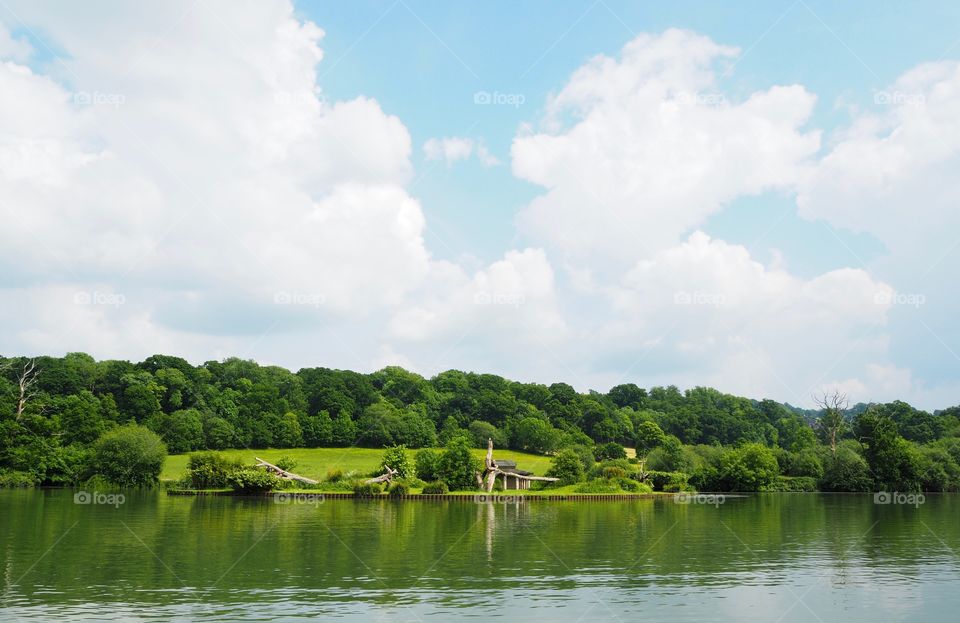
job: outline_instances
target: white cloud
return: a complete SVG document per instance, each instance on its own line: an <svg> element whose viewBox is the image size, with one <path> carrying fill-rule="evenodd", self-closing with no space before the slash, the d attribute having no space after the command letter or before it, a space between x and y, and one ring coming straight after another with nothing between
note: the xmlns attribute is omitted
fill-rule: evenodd
<svg viewBox="0 0 960 623"><path fill-rule="evenodd" d="M448 167L459 161L466 160L475 154L482 167L489 167L499 165L499 160L491 153L483 142L463 137L428 138L423 147L426 160L443 160Z"/></svg>
<svg viewBox="0 0 960 623"><path fill-rule="evenodd" d="M530 235L551 245L575 260L616 261L620 267L670 245L735 197L788 186L796 180L801 163L819 149L819 133L802 131L816 98L800 86L779 86L757 92L742 101L732 101L718 87L716 66L736 55L737 49L717 45L708 38L684 31L670 30L661 35L640 35L625 46L618 59L598 55L576 71L564 87L548 101L541 131L529 129L515 138L512 149L513 172L518 176L548 189L520 213L519 226Z"/></svg>

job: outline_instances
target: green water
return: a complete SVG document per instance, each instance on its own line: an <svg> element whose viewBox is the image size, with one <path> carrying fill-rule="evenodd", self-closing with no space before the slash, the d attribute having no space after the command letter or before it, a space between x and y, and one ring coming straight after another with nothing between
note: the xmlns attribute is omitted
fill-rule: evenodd
<svg viewBox="0 0 960 623"><path fill-rule="evenodd" d="M870 495L769 494L727 499L722 505L679 504L666 500L611 502L502 503L329 500L313 503L278 503L270 498L196 498L127 493L122 504L75 504L73 491L0 491L0 558L3 580L0 620L244 620L444 621L459 617L481 617L517 621L844 621L960 621L960 496L928 496L922 506L876 505Z"/></svg>

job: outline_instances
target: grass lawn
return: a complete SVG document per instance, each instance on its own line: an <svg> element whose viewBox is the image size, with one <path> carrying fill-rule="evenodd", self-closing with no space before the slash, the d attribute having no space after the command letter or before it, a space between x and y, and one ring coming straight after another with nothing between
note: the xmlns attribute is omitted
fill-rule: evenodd
<svg viewBox="0 0 960 623"><path fill-rule="evenodd" d="M255 464L255 456L274 464L280 457L287 456L293 458L297 464L293 471L298 474L318 480L324 480L329 470L339 469L346 473L353 471L365 476L378 468L384 450L364 448L298 448L296 449L238 449L221 451L229 457L241 459L244 463ZM518 468L530 471L537 475L544 475L551 463L549 457L507 450L494 450L495 458L517 461ZM161 480L177 480L186 473L188 454L168 455L161 476ZM474 454L482 459L486 450L476 449ZM410 450L409 454L412 462L416 450Z"/></svg>

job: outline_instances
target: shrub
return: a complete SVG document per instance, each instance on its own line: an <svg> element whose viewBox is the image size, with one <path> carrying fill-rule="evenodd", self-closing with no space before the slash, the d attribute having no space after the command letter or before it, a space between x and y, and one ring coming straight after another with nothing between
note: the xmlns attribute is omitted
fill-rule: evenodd
<svg viewBox="0 0 960 623"><path fill-rule="evenodd" d="M445 494L449 493L449 489L446 483L439 481L427 483L423 488L421 493L428 494Z"/></svg>
<svg viewBox="0 0 960 623"><path fill-rule="evenodd" d="M276 466L285 471L293 471L297 465L297 461L293 458L288 455L284 455L277 459L275 463Z"/></svg>
<svg viewBox="0 0 960 623"><path fill-rule="evenodd" d="M230 475L243 467L239 460L230 460L220 453L208 451L191 454L188 460L187 475L190 487L196 489L220 488L230 486Z"/></svg>
<svg viewBox="0 0 960 623"><path fill-rule="evenodd" d="M594 452L596 459L602 461L609 460L626 459L627 457L626 452L624 447L618 443L614 442L610 442L596 447Z"/></svg>
<svg viewBox="0 0 960 623"><path fill-rule="evenodd" d="M610 471L611 477L621 477L635 474L637 468L629 463L626 459L604 461L596 465L590 470L589 477L594 478L606 477L604 472L610 468L614 468L620 472Z"/></svg>
<svg viewBox="0 0 960 623"><path fill-rule="evenodd" d="M236 491L247 493L268 491L282 487L281 479L261 468L253 467L241 467L230 474L228 478L229 485Z"/></svg>
<svg viewBox="0 0 960 623"><path fill-rule="evenodd" d="M727 452L720 458L720 479L724 489L734 491L763 491L772 486L779 473L778 465L773 453L769 448L757 443L749 443Z"/></svg>
<svg viewBox="0 0 960 623"><path fill-rule="evenodd" d="M414 467L411 463L407 454L406 446L402 445L396 445L385 450L380 463L378 474L384 474L388 466L392 469L397 471L395 477L402 479L412 478L415 474Z"/></svg>
<svg viewBox="0 0 960 623"><path fill-rule="evenodd" d="M32 488L36 484L34 476L30 472L16 471L4 471L0 473L0 488Z"/></svg>
<svg viewBox="0 0 960 623"><path fill-rule="evenodd" d="M447 483L451 490L464 490L473 489L477 487L476 475L480 468L479 460L471 452L466 438L458 437L450 441L440 458L438 473L440 479Z"/></svg>
<svg viewBox="0 0 960 623"><path fill-rule="evenodd" d="M330 483L336 483L342 481L344 478L344 472L340 469L331 469L333 470L328 470L327 474L326 481Z"/></svg>
<svg viewBox="0 0 960 623"><path fill-rule="evenodd" d="M576 493L619 493L622 491L617 482L606 479L593 479L578 485L574 490Z"/></svg>
<svg viewBox="0 0 960 623"><path fill-rule="evenodd" d="M415 471L418 478L425 481L433 481L438 479L440 455L436 452L430 449L420 449L415 456Z"/></svg>
<svg viewBox="0 0 960 623"><path fill-rule="evenodd" d="M817 490L817 480L812 477L801 477L779 476L768 490L782 492L812 492Z"/></svg>
<svg viewBox="0 0 960 623"><path fill-rule="evenodd" d="M159 436L145 427L137 425L127 425L104 433L97 442L94 451L94 471L120 486L152 486L157 483L166 455L166 447Z"/></svg>
<svg viewBox="0 0 960 623"><path fill-rule="evenodd" d="M552 460L552 465L545 475L557 478L560 480L556 483L559 486L569 485L577 483L584 479L584 469L582 461L576 452L570 448L559 452Z"/></svg>
<svg viewBox="0 0 960 623"><path fill-rule="evenodd" d="M396 497L405 496L409 494L410 490L410 486L406 482L402 481L394 481L390 486L389 491L389 495Z"/></svg>
<svg viewBox="0 0 960 623"><path fill-rule="evenodd" d="M689 477L688 474L681 472L672 472L651 471L647 472L647 479L655 491L678 491L687 490Z"/></svg>
<svg viewBox="0 0 960 623"><path fill-rule="evenodd" d="M820 491L845 491L849 492L868 491L872 488L872 481L866 460L850 448L840 446L835 457L829 457L824 463L824 474L819 483Z"/></svg>
<svg viewBox="0 0 960 623"><path fill-rule="evenodd" d="M374 483L358 482L353 485L353 493L355 497L370 497L379 495L382 491L381 485L378 483Z"/></svg>
<svg viewBox="0 0 960 623"><path fill-rule="evenodd" d="M625 492L640 493L651 493L653 490L649 484L644 483L628 478L622 478L616 481L619 487Z"/></svg>

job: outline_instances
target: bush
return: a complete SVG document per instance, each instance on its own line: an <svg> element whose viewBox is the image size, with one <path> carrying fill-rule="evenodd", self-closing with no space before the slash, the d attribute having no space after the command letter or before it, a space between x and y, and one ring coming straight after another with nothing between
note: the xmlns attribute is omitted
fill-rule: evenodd
<svg viewBox="0 0 960 623"><path fill-rule="evenodd" d="M836 457L829 456L824 463L824 474L819 483L819 489L823 491L860 492L872 490L872 483L869 467L865 459L851 449L843 446L837 448Z"/></svg>
<svg viewBox="0 0 960 623"><path fill-rule="evenodd" d="M574 484L580 482L584 479L584 469L582 461L576 452L571 449L561 450L554 458L553 456L551 468L546 472L546 476L558 478L557 486L562 486Z"/></svg>
<svg viewBox="0 0 960 623"><path fill-rule="evenodd" d="M0 488L32 488L36 484L34 476L30 472L16 471L2 471L0 474Z"/></svg>
<svg viewBox="0 0 960 623"><path fill-rule="evenodd" d="M385 450L380 463L378 474L386 473L388 466L397 472L395 478L405 479L415 477L414 467L411 463L407 454L406 446L402 445L396 445Z"/></svg>
<svg viewBox="0 0 960 623"><path fill-rule="evenodd" d="M736 491L763 491L772 486L779 473L778 465L773 453L769 448L757 443L749 443L727 452L720 458L720 480L725 490Z"/></svg>
<svg viewBox="0 0 960 623"><path fill-rule="evenodd" d="M687 490L689 478L688 474L681 472L672 472L651 471L647 472L647 479L655 491L680 491Z"/></svg>
<svg viewBox="0 0 960 623"><path fill-rule="evenodd" d="M188 460L187 475L190 487L196 489L222 488L230 486L230 475L243 467L239 460L230 460L220 453L210 451L191 454Z"/></svg>
<svg viewBox="0 0 960 623"><path fill-rule="evenodd" d="M619 487L625 492L638 493L651 493L653 490L649 484L639 482L635 480L627 478L622 478L616 481Z"/></svg>
<svg viewBox="0 0 960 623"><path fill-rule="evenodd" d="M353 493L355 497L371 497L379 495L382 491L381 485L378 483L374 483L358 482L353 485Z"/></svg>
<svg viewBox="0 0 960 623"><path fill-rule="evenodd" d="M326 481L330 483L336 483L342 481L344 478L344 472L340 469L331 469L333 470L328 470L327 474Z"/></svg>
<svg viewBox="0 0 960 623"><path fill-rule="evenodd" d="M276 466L285 471L293 471L297 465L297 461L293 458L288 455L284 455L277 459L275 463Z"/></svg>
<svg viewBox="0 0 960 623"><path fill-rule="evenodd" d="M457 437L450 441L440 458L438 473L440 479L447 483L451 490L467 490L477 488L476 475L480 468L480 461L471 453L468 442L465 437Z"/></svg>
<svg viewBox="0 0 960 623"><path fill-rule="evenodd" d="M616 477L631 476L636 473L637 468L629 463L626 459L621 459L617 460L612 460L604 461L596 465L590 470L589 475L592 478L598 478L605 477L606 470L610 470L610 477Z"/></svg>
<svg viewBox="0 0 960 623"><path fill-rule="evenodd" d="M768 490L780 492L813 492L817 490L817 480L812 477L801 477L779 476Z"/></svg>
<svg viewBox="0 0 960 623"><path fill-rule="evenodd" d="M432 481L437 480L439 473L439 467L440 455L436 452L430 449L420 449L415 456L415 470L417 478L426 481Z"/></svg>
<svg viewBox="0 0 960 623"><path fill-rule="evenodd" d="M120 486L152 486L157 483L167 453L165 445L157 434L142 426L136 425L128 425L109 431L101 436L94 447L94 471Z"/></svg>
<svg viewBox="0 0 960 623"><path fill-rule="evenodd" d="M389 495L392 496L397 497L409 495L410 491L410 487L407 482L399 481L394 481L390 486L389 491Z"/></svg>
<svg viewBox="0 0 960 623"><path fill-rule="evenodd" d="M602 461L609 460L626 459L627 457L625 449L623 446L615 442L610 442L596 447L594 453L597 460Z"/></svg>
<svg viewBox="0 0 960 623"><path fill-rule="evenodd" d="M446 483L439 481L427 483L422 489L422 493L434 495L445 494L449 493L449 489Z"/></svg>
<svg viewBox="0 0 960 623"><path fill-rule="evenodd" d="M253 467L241 467L230 474L228 478L228 483L235 491L247 493L260 492L268 491L280 488L282 484L281 479L261 468Z"/></svg>
<svg viewBox="0 0 960 623"><path fill-rule="evenodd" d="M606 479L593 479L578 485L574 490L576 493L590 493L594 494L607 493L621 493L622 491L617 482Z"/></svg>

